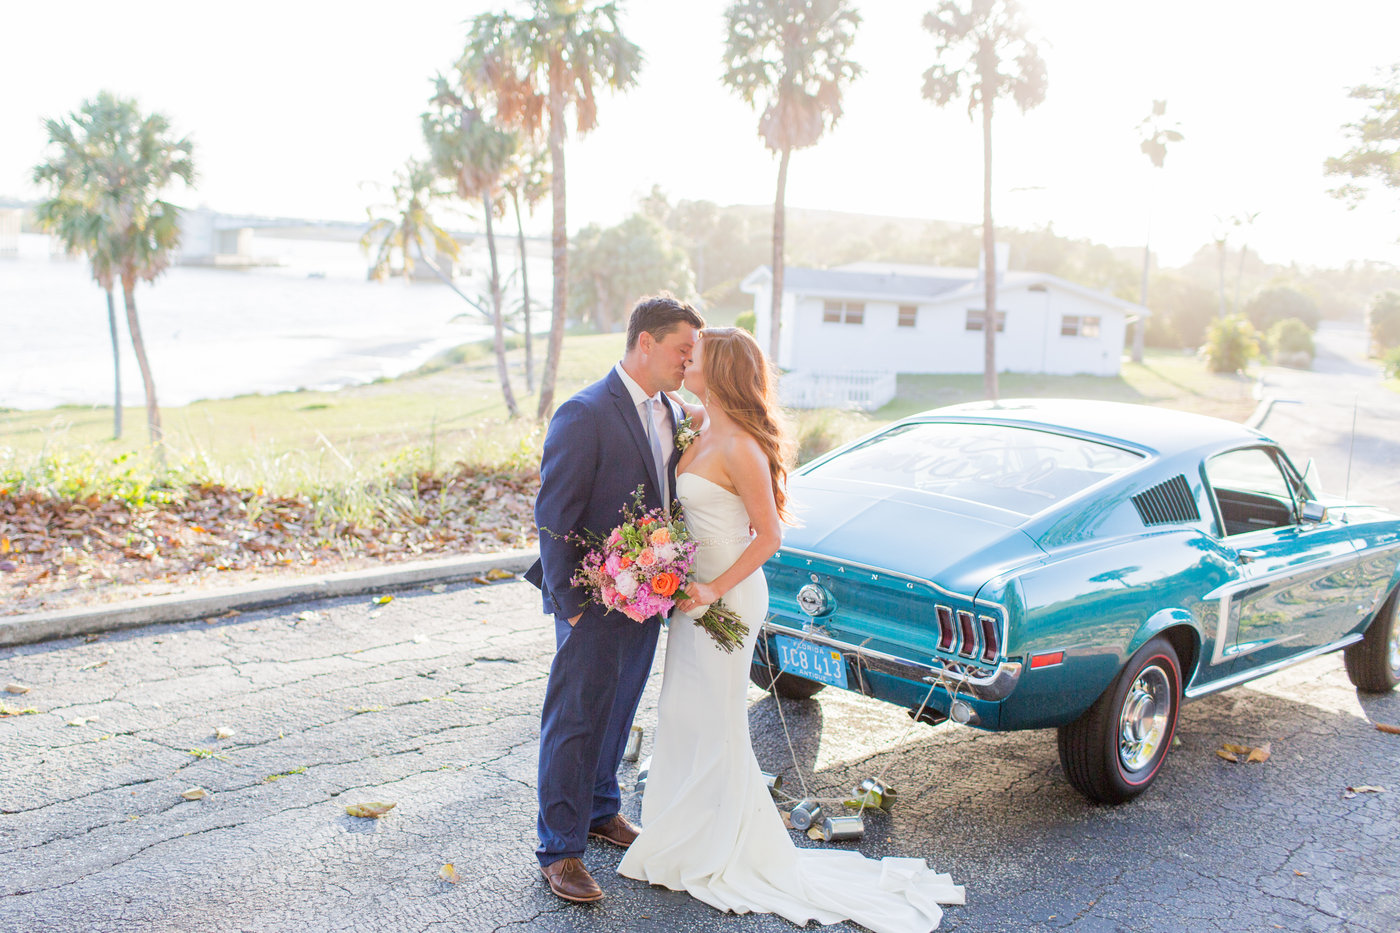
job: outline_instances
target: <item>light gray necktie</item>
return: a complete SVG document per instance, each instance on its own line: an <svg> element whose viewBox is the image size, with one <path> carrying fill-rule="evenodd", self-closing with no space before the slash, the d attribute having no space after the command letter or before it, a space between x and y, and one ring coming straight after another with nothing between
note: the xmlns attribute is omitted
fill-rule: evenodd
<svg viewBox="0 0 1400 933"><path fill-rule="evenodd" d="M656 426L656 411L655 406L660 405L659 401L649 397L646 401L646 432L651 451L657 470L657 475L661 485L662 501L663 507L668 515L670 503L668 473Z"/></svg>

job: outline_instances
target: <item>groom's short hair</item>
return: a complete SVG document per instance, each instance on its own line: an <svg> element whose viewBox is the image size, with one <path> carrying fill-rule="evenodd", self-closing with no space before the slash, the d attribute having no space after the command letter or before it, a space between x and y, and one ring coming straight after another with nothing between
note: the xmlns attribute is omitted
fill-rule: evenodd
<svg viewBox="0 0 1400 933"><path fill-rule="evenodd" d="M638 302L631 313L627 333L626 351L636 348L641 332L650 333L658 342L684 323L698 329L706 326L703 317L690 305L680 301L666 291L656 295L643 298Z"/></svg>

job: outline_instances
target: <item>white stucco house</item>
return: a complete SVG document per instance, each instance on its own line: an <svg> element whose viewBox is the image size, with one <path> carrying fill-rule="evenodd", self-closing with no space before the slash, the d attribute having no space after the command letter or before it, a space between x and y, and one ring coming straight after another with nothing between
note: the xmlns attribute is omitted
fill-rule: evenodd
<svg viewBox="0 0 1400 933"><path fill-rule="evenodd" d="M857 370L899 373L982 373L984 366L984 294L979 270L861 262L829 269L786 268L784 274L779 367L801 373L833 373ZM1145 307L1049 274L1023 271L1002 271L997 291L999 316L996 352L998 371L1022 373L1118 375L1128 324L1151 313ZM741 290L754 296L755 332L766 349L771 299L771 270L764 265L742 280Z"/></svg>

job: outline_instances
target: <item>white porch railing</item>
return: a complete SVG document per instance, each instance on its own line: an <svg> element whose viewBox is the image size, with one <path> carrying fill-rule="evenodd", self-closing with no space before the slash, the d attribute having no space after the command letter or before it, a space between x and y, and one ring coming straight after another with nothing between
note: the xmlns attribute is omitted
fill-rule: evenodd
<svg viewBox="0 0 1400 933"><path fill-rule="evenodd" d="M803 409L822 408L853 408L868 411L878 409L893 399L896 393L896 374L892 372L843 371L839 372L789 372L781 378L779 386L780 400L784 406Z"/></svg>

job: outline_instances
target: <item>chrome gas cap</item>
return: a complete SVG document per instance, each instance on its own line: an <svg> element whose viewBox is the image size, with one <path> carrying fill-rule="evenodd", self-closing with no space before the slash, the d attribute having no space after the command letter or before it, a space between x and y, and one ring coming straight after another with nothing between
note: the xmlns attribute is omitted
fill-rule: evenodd
<svg viewBox="0 0 1400 933"><path fill-rule="evenodd" d="M801 610L812 617L826 616L834 609L834 599L829 591L818 583L814 582L804 586L798 591L796 599Z"/></svg>

